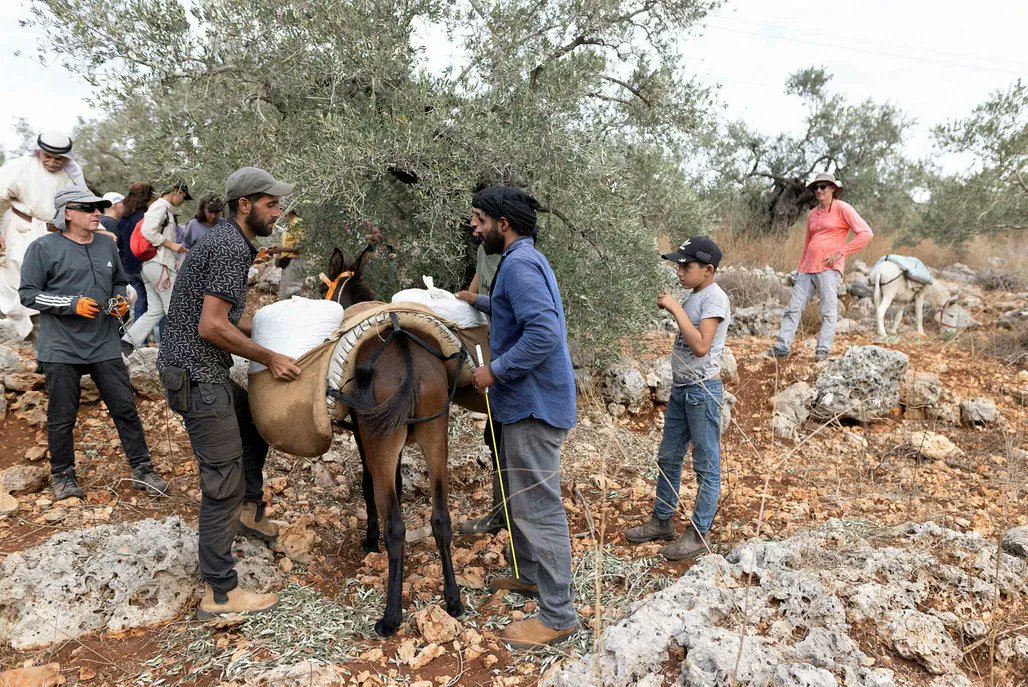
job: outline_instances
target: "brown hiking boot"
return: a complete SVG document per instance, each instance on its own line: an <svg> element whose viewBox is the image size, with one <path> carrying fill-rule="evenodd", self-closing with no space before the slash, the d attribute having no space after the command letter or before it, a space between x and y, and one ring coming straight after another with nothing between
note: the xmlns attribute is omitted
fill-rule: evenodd
<svg viewBox="0 0 1028 687"><path fill-rule="evenodd" d="M525 582L518 579L512 576L498 576L492 578L488 583L487 587L491 592L504 591L514 592L527 597L538 598L538 588L536 584Z"/></svg>
<svg viewBox="0 0 1028 687"><path fill-rule="evenodd" d="M501 640L513 649L528 649L544 645L552 644L577 632L578 627L561 630L552 629L543 624L538 618L533 617L525 620L514 622L507 626L501 634Z"/></svg>
<svg viewBox="0 0 1028 687"><path fill-rule="evenodd" d="M667 541L673 540L677 536L671 519L665 520L661 520L652 514L648 522L642 525L628 529L625 533L625 537L629 542L636 543L641 543L659 539Z"/></svg>
<svg viewBox="0 0 1028 687"><path fill-rule="evenodd" d="M239 522L240 531L244 536L259 539L265 542L271 542L278 536L279 532L278 526L265 518L265 504L249 501L245 501L242 506Z"/></svg>
<svg viewBox="0 0 1028 687"><path fill-rule="evenodd" d="M706 534L700 535L691 523L683 535L673 543L665 546L660 553L668 560L685 560L710 552L709 538Z"/></svg>
<svg viewBox="0 0 1028 687"><path fill-rule="evenodd" d="M205 584L205 592L198 609L197 617L203 621L217 616L226 616L234 614L243 615L256 614L272 610L278 605L278 596L272 593L262 594L238 586L226 593L216 592L209 584Z"/></svg>

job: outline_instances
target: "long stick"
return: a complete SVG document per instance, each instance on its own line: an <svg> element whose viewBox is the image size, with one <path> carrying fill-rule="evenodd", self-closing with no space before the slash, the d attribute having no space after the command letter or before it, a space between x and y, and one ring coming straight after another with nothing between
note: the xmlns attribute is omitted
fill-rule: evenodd
<svg viewBox="0 0 1028 687"><path fill-rule="evenodd" d="M500 486L502 503L508 532L515 579L520 579L515 549L513 541L513 530L509 513L498 449L489 398L489 389L485 388L485 395L488 419L493 449L493 453L496 464L496 468ZM484 367L484 360L481 346L476 343L476 349L479 365Z"/></svg>

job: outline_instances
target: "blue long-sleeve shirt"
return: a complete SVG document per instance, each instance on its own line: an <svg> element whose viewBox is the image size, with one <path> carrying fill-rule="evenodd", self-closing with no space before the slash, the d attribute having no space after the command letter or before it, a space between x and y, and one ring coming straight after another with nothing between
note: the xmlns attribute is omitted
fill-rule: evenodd
<svg viewBox="0 0 1028 687"><path fill-rule="evenodd" d="M491 321L490 328L491 370L497 381L489 392L495 419L501 423L510 423L532 417L558 428L571 429L576 423L576 398L574 374L567 346L567 328L559 290L551 267L544 255L535 248L533 239L526 237L516 241L505 250L490 296Z"/></svg>

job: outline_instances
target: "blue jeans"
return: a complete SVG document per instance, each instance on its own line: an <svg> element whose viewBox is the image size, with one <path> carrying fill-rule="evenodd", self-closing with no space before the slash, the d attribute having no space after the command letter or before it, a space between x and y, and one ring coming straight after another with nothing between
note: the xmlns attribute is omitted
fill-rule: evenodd
<svg viewBox="0 0 1028 687"><path fill-rule="evenodd" d="M678 503L683 459L691 442L693 448L692 458L698 486L692 517L692 521L700 533L706 533L711 527L716 512L720 490L720 417L723 388L721 380L708 380L698 384L673 387L667 408L663 434L657 457L660 473L657 478L656 501L652 512L658 519L667 520L673 516Z"/></svg>

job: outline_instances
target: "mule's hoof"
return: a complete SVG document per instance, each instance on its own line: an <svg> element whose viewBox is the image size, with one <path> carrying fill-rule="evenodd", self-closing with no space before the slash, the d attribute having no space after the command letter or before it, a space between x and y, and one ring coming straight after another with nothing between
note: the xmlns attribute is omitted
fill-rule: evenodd
<svg viewBox="0 0 1028 687"><path fill-rule="evenodd" d="M447 603L447 611L450 616L455 618L463 615L465 611L464 606L460 600L458 600L454 603Z"/></svg>
<svg viewBox="0 0 1028 687"><path fill-rule="evenodd" d="M384 619L376 622L375 629L376 634L383 638L387 638L395 634L397 626L388 624Z"/></svg>
<svg viewBox="0 0 1028 687"><path fill-rule="evenodd" d="M380 550L377 540L372 541L370 540L364 540L361 546L362 550L366 553L378 553Z"/></svg>

